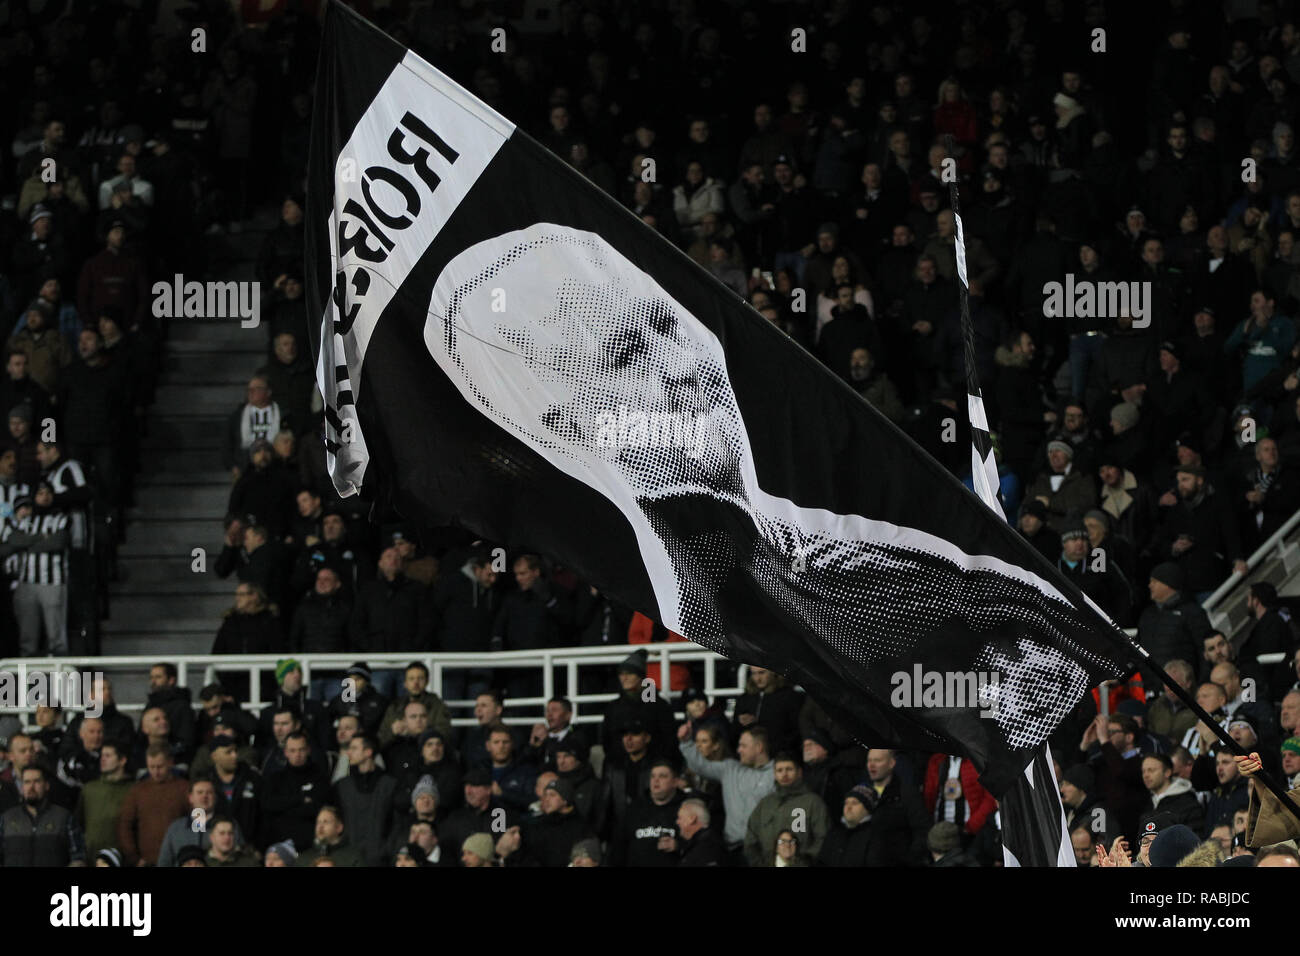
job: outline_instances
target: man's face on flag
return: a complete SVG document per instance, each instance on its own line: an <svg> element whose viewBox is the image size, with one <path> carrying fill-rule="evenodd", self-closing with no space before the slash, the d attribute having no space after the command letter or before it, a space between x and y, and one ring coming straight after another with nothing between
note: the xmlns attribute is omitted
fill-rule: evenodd
<svg viewBox="0 0 1300 956"><path fill-rule="evenodd" d="M556 449L646 497L692 485L740 492L737 463L747 442L719 342L646 273L635 266L599 236L550 224L541 224L476 245L450 262L434 288L425 341L436 358L450 358L456 379L488 415L515 434Z"/></svg>

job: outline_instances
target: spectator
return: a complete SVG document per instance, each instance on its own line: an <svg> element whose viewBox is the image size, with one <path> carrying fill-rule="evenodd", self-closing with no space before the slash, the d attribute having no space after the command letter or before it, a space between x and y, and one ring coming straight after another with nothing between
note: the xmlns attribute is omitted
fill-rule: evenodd
<svg viewBox="0 0 1300 956"><path fill-rule="evenodd" d="M437 694L428 689L429 671L423 663L416 661L408 665L404 673L404 693L393 700L382 720L378 740L380 746L385 747L397 736L405 735L402 721L406 705L412 700L425 704L428 727L442 734L444 739L450 737L452 732L450 717L446 706Z"/></svg>
<svg viewBox="0 0 1300 956"><path fill-rule="evenodd" d="M341 653L349 648L348 631L353 607L342 592L343 586L338 573L330 566L322 566L317 570L313 589L304 598L295 610L289 637L289 650L293 653Z"/></svg>
<svg viewBox="0 0 1300 956"><path fill-rule="evenodd" d="M72 354L67 342L56 327L52 327L53 310L37 299L25 312L25 328L14 333L8 340L7 352L21 351L27 358L27 372L32 382L47 394L58 394L62 372L72 362Z"/></svg>
<svg viewBox="0 0 1300 956"><path fill-rule="evenodd" d="M576 812L572 787L564 781L552 780L543 791L541 800L543 813L540 817L525 820L522 826L508 829L497 841L496 852L508 865L530 864L547 867L562 867L569 863L574 845L593 836L592 827Z"/></svg>
<svg viewBox="0 0 1300 956"><path fill-rule="evenodd" d="M166 830L156 863L160 867L177 867L177 857L181 849L188 846L195 847L206 853L212 844L211 833L215 823L214 811L217 803L216 788L211 780L204 778L196 778L189 781L189 811L172 821Z"/></svg>
<svg viewBox="0 0 1300 956"><path fill-rule="evenodd" d="M50 801L47 771L37 763L22 770L22 803L0 814L0 867L57 867L86 865L86 851L83 833L70 812Z"/></svg>
<svg viewBox="0 0 1300 956"><path fill-rule="evenodd" d="M744 847L747 864L752 867L774 866L771 848L777 847L777 841L793 821L799 821L799 855L811 858L816 857L821 849L830 825L825 803L804 785L802 769L795 758L788 753L778 755L772 762L775 785L774 790L760 799L748 821Z"/></svg>
<svg viewBox="0 0 1300 956"><path fill-rule="evenodd" d="M209 845L205 859L205 866L228 867L258 867L261 862L255 851L242 844L233 821L217 815L211 822L212 831ZM181 850L179 854L191 853L196 849L188 847Z"/></svg>
<svg viewBox="0 0 1300 956"><path fill-rule="evenodd" d="M212 765L209 777L215 788L216 812L235 820L239 831L265 846L265 841L260 839L262 817L261 813L262 779L259 773L239 756L236 739L230 735L222 733L211 738L207 745Z"/></svg>
<svg viewBox="0 0 1300 956"><path fill-rule="evenodd" d="M395 780L376 767L375 760L376 752L375 743L364 734L357 734L348 743L349 775L335 786L335 798L343 821L349 825L351 842L363 865L372 866L382 865L384 848L393 824L393 812ZM318 819L316 836L319 841L321 833Z"/></svg>
<svg viewBox="0 0 1300 956"><path fill-rule="evenodd" d="M254 443L260 439L269 443L284 425L292 425L287 414L272 398L273 393L266 377L255 374L249 381L247 388L247 401L232 412L223 433L222 456L223 467L230 469L232 482L237 481L246 466L246 456L250 454Z"/></svg>
<svg viewBox="0 0 1300 956"><path fill-rule="evenodd" d="M764 727L754 725L741 732L737 758L729 757L719 761L708 761L698 752L695 742L689 738L691 724L683 724L678 732L679 749L689 768L700 776L721 782L727 820L723 838L729 862L733 865L745 865L744 844L748 819L760 800L775 788L771 759L768 752L769 737Z"/></svg>
<svg viewBox="0 0 1300 956"><path fill-rule="evenodd" d="M454 858L459 859L463 847L475 833L489 838L488 853L484 858L489 862L493 859L491 834L493 820L499 820L509 826L515 822L515 815L505 808L495 797L492 787L493 781L491 773L484 767L473 767L466 771L464 779L464 805L450 814L444 826L440 828L440 845L444 845Z"/></svg>
<svg viewBox="0 0 1300 956"><path fill-rule="evenodd" d="M975 836L981 831L996 809L996 800L979 782L977 770L971 761L954 756L935 754L930 756L926 769L923 792L926 809L931 818L937 822L945 821L957 824L963 835L963 845L968 846Z"/></svg>
<svg viewBox="0 0 1300 956"><path fill-rule="evenodd" d="M1027 490L1027 496L1041 501L1046 508L1048 527L1059 534L1064 531L1067 523L1080 520L1097 498L1095 483L1091 475L1073 467L1074 446L1067 441L1053 440L1047 444L1047 470L1041 472Z"/></svg>
<svg viewBox="0 0 1300 956"><path fill-rule="evenodd" d="M679 866L684 867L725 866L727 853L722 838L711 826L711 817L707 805L701 800L692 798L683 801L677 815Z"/></svg>
<svg viewBox="0 0 1300 956"><path fill-rule="evenodd" d="M168 827L175 818L189 813L188 783L173 774L173 764L170 751L165 745L154 745L149 748L146 759L147 777L134 785L125 798L119 818L117 846L122 852L125 863L130 866L147 866L158 860Z"/></svg>
<svg viewBox="0 0 1300 956"><path fill-rule="evenodd" d="M106 741L100 748L98 777L87 782L80 790L73 816L86 841L86 851L89 857L97 856L100 850L116 848L118 839L118 821L128 793L135 783L126 776L127 759L116 742Z"/></svg>
<svg viewBox="0 0 1300 956"><path fill-rule="evenodd" d="M185 749L191 749L195 740L195 722L189 687L178 685L178 670L175 664L164 662L151 666L149 674L150 691L146 701L146 708L162 708L170 727L173 738L184 745Z"/></svg>
<svg viewBox="0 0 1300 956"><path fill-rule="evenodd" d="M323 755L330 749L330 725L324 706L318 701L310 699L303 681L302 665L296 659L286 658L276 661L275 677L278 687L270 704L262 710L259 716L256 742L259 747L265 749L271 745L273 736L272 725L275 714L291 709L298 717L303 731L308 737L316 754Z"/></svg>
<svg viewBox="0 0 1300 956"><path fill-rule="evenodd" d="M261 795L261 810L264 822L262 845L288 840L302 853L312 848L315 839L320 839L321 829L318 813L324 807L330 791L328 773L310 759L312 749L307 735L298 730L289 734L284 745L285 766L271 771L265 775ZM341 831L341 823L336 831L332 824L327 824L326 841L333 847Z"/></svg>
<svg viewBox="0 0 1300 956"><path fill-rule="evenodd" d="M1291 318L1274 314L1275 300L1264 290L1258 289L1250 295L1250 316L1238 325L1224 343L1224 353L1231 357L1242 353L1241 362L1242 388L1247 392L1271 371L1278 367L1297 339Z"/></svg>
<svg viewBox="0 0 1300 956"><path fill-rule="evenodd" d="M380 554L378 565L379 576L374 580L366 582L359 590L351 624L352 643L357 649L377 652L410 651L425 649L431 645L433 627L427 591L416 582L406 577L401 569L401 560L397 548L389 547Z"/></svg>
<svg viewBox="0 0 1300 956"><path fill-rule="evenodd" d="M1170 814L1176 824L1183 824L1199 834L1204 829L1205 812L1198 800L1190 782L1174 775L1170 759L1166 755L1155 754L1145 756L1142 761L1142 771L1143 783L1149 793L1149 802L1143 811L1149 813L1159 810Z"/></svg>
<svg viewBox="0 0 1300 956"><path fill-rule="evenodd" d="M1196 658L1195 649L1211 629L1204 612L1196 602L1184 594L1185 580L1182 568L1173 562L1167 561L1158 565L1152 570L1148 588L1153 603L1144 609L1138 620L1138 641L1148 652L1157 666L1176 658L1186 660ZM1152 687L1157 678L1152 674L1144 674L1144 682L1150 679Z"/></svg>
<svg viewBox="0 0 1300 956"><path fill-rule="evenodd" d="M623 728L637 722L646 728L650 736L650 757L674 757L672 741L676 732L676 722L670 705L656 692L648 692L652 685L646 677L646 650L637 650L618 664L617 675L621 691L618 697L607 705L602 723L600 738L607 760L615 762L621 761L625 752L622 745Z"/></svg>

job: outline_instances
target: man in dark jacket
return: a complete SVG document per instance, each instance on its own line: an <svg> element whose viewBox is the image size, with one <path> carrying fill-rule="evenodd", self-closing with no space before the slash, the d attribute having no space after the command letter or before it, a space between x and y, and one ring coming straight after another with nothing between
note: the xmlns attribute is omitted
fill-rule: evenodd
<svg viewBox="0 0 1300 956"><path fill-rule="evenodd" d="M321 539L312 541L304 539L289 579L291 594L301 594L313 586L320 568L328 565L339 577L343 594L349 602L354 601L360 585L370 578L369 569L374 566L365 551L350 542L344 517L336 510L325 508L321 517Z"/></svg>
<svg viewBox="0 0 1300 956"><path fill-rule="evenodd" d="M676 854L670 849L677 834L677 812L685 797L677 787L678 775L670 761L660 759L650 766L648 795L636 800L628 809L620 830L614 833L610 842L608 864L612 866L655 867L674 866L677 862Z"/></svg>
<svg viewBox="0 0 1300 956"><path fill-rule="evenodd" d="M872 813L879 803L879 797L874 788L865 784L852 787L843 800L842 817L829 831L815 860L815 865L841 867L885 866L885 842L871 824Z"/></svg>
<svg viewBox="0 0 1300 956"><path fill-rule="evenodd" d="M867 770L872 789L879 795L879 803L872 812L871 821L876 835L884 844L880 850L883 865L892 866L920 865L924 858L924 840L930 824L921 796L914 788L905 786L895 773L896 759L893 751L886 749L871 749L868 755Z"/></svg>
<svg viewBox="0 0 1300 956"><path fill-rule="evenodd" d="M1207 484L1204 469L1197 465L1181 465L1176 474L1179 501L1166 514L1153 539L1152 550L1159 561L1177 561L1184 573L1186 593L1202 599L1217 587L1232 569L1244 573L1248 570L1243 558L1240 538L1231 506Z"/></svg>
<svg viewBox="0 0 1300 956"><path fill-rule="evenodd" d="M1158 666L1172 659L1194 661L1200 658L1201 641L1213 630L1204 611L1196 601L1184 596L1184 576L1182 568L1172 562L1163 562L1152 570L1148 588L1153 603L1144 609L1138 620L1138 641L1149 653ZM1147 686L1160 686L1155 675L1144 672L1144 682L1151 681Z"/></svg>
<svg viewBox="0 0 1300 956"><path fill-rule="evenodd" d="M726 857L725 845L718 831L710 825L711 815L705 802L697 798L690 798L683 801L678 810L676 821L679 837L675 842L677 850L680 854L679 867L691 867L722 866Z"/></svg>
<svg viewBox="0 0 1300 956"><path fill-rule="evenodd" d="M643 650L638 650L619 663L617 674L621 690L621 694L607 705L601 728L600 742L604 748L607 761L618 762L624 759L625 752L622 743L624 727L637 721L645 726L650 734L651 757L676 758L676 747L672 744L676 737L677 723L671 706L649 685L645 684L647 653Z"/></svg>
<svg viewBox="0 0 1300 956"><path fill-rule="evenodd" d="M1239 651L1239 656L1245 664L1255 665L1255 659L1260 655L1280 652L1287 656L1282 662L1267 669L1268 683L1271 688L1286 688L1294 679L1290 670L1291 658L1298 642L1290 624L1282 618L1277 609L1279 601L1276 588L1268 582L1256 582L1251 585L1247 601L1247 610L1255 623L1248 633Z"/></svg>
<svg viewBox="0 0 1300 956"><path fill-rule="evenodd" d="M228 513L241 516L252 515L258 524L265 527L277 542L287 529L290 515L295 511L295 489L293 476L284 466L275 462L271 440L257 437L249 446L249 467L241 475L232 489L228 505Z"/></svg>
<svg viewBox="0 0 1300 956"><path fill-rule="evenodd" d="M37 763L24 768L21 781L23 802L0 815L0 867L64 867L70 865L85 865L85 848L84 837L70 811L48 801L48 776L46 770Z"/></svg>
<svg viewBox="0 0 1300 956"><path fill-rule="evenodd" d="M405 668L403 676L403 693L396 696L383 717L378 735L378 744L385 748L398 734L406 732L403 723L406 705L412 701L419 701L425 705L427 717L427 727L438 731L447 739L451 738L452 728L449 712L443 700L435 693L428 689L429 679L429 670L422 662L414 661Z"/></svg>
<svg viewBox="0 0 1300 956"><path fill-rule="evenodd" d="M328 798L330 790L328 771L310 761L311 747L307 735L295 730L285 741L284 753L287 765L268 774L264 780L262 806L265 822L262 846L291 839L300 851L306 851L313 843L317 813Z"/></svg>
<svg viewBox="0 0 1300 956"><path fill-rule="evenodd" d="M1142 758L1142 778L1149 795L1148 802L1143 812L1149 814L1158 811L1169 813L1174 819L1174 823L1186 825L1198 834L1202 833L1205 820L1205 811L1199 801L1190 781L1174 774L1170 756L1162 754L1149 754Z"/></svg>
<svg viewBox="0 0 1300 956"><path fill-rule="evenodd" d="M1047 427L1055 421L1056 415L1048 407L1032 363L1037 350L1033 339L1027 332L1012 333L994 354L998 371L994 390L1003 458L1007 465L1019 475L1024 485L1028 485L1034 474L1034 456Z"/></svg>
<svg viewBox="0 0 1300 956"><path fill-rule="evenodd" d="M570 861L570 853L575 843L595 835L587 821L575 810L573 786L559 779L550 781L541 793L542 816L523 821L523 827L508 829L498 843L498 851L505 859L506 865L534 865L548 867L565 867Z"/></svg>
<svg viewBox="0 0 1300 956"><path fill-rule="evenodd" d="M775 672L752 665L749 669L749 677L755 688L754 692L744 694L736 702L732 732L733 746L742 731L749 726L762 726L767 730L773 753L800 750L799 716L805 696L786 684L783 678Z"/></svg>
<svg viewBox="0 0 1300 956"><path fill-rule="evenodd" d="M120 366L104 353L102 338L96 328L84 328L80 334L77 345L79 357L61 375L59 406L61 410L61 440L67 440L68 455L86 464L94 464L106 500L116 504L120 477L119 452L123 428L129 414L130 389Z"/></svg>
<svg viewBox="0 0 1300 956"><path fill-rule="evenodd" d="M627 815L632 805L649 794L650 768L658 758L650 749L652 734L643 722L633 719L624 725L619 750L622 758L616 761L608 754L603 770L603 786L595 819L604 837L611 840L625 828Z"/></svg>
<svg viewBox="0 0 1300 956"><path fill-rule="evenodd" d="M438 649L449 652L463 651L482 652L488 649L498 608L498 594L494 588L497 578L492 555L486 551L474 553L456 572L441 574L434 586L432 599L437 622ZM461 696L448 690L444 677L444 690L451 699Z"/></svg>
<svg viewBox="0 0 1300 956"><path fill-rule="evenodd" d="M1060 554L1061 548L1061 537L1047 526L1047 512L1046 505L1038 499L1030 499L1022 506L1017 528L1021 536L1049 561L1055 561Z"/></svg>
<svg viewBox="0 0 1300 956"><path fill-rule="evenodd" d="M291 657L277 661L275 675L279 686L272 702L260 712L257 732L256 745L264 751L271 747L273 740L272 724L275 713L291 708L298 715L303 732L307 734L314 752L324 766L324 756L331 747L331 723L323 705L319 701L310 699L304 685L301 665Z"/></svg>
<svg viewBox="0 0 1300 956"><path fill-rule="evenodd" d="M1131 599L1130 586L1117 564L1101 555L1094 557L1090 554L1091 544L1087 529L1082 521L1071 521L1065 528L1062 535L1062 551L1055 562L1058 570L1076 585L1118 624L1127 627Z"/></svg>
<svg viewBox="0 0 1300 956"><path fill-rule="evenodd" d="M335 800L341 811L351 844L360 854L364 866L383 866L387 840L393 823L393 796L396 783L392 777L377 769L375 762L375 743L363 733L357 733L348 744L349 775L335 786Z"/></svg>
<svg viewBox="0 0 1300 956"><path fill-rule="evenodd" d="M209 776L216 789L216 812L235 820L240 831L250 840L256 840L260 831L261 819L262 778L255 769L239 758L236 737L222 733L213 737L207 744L212 766Z"/></svg>
<svg viewBox="0 0 1300 956"><path fill-rule="evenodd" d="M378 692L372 684L372 672L364 661L351 664L343 679L340 694L329 702L328 713L332 721L345 714L353 714L358 718L361 730L368 734L377 735L389 703L388 698Z"/></svg>
<svg viewBox="0 0 1300 956"><path fill-rule="evenodd" d="M324 565L317 571L314 587L299 604L295 611L289 637L289 648L292 653L338 653L348 649L348 631L353 607L343 594L341 582L336 570Z"/></svg>
<svg viewBox="0 0 1300 956"><path fill-rule="evenodd" d="M559 646L568 637L572 622L571 608L567 599L555 593L550 584L543 576L540 559L536 555L523 554L514 562L513 571L519 589L506 596L493 627L491 645L493 650L523 650Z"/></svg>
<svg viewBox="0 0 1300 956"><path fill-rule="evenodd" d="M149 674L150 690L146 704L146 709L157 707L162 709L166 715L172 736L188 750L194 746L196 728L190 688L177 685L178 671L175 665L164 662L152 666Z"/></svg>
<svg viewBox="0 0 1300 956"><path fill-rule="evenodd" d="M352 640L355 647L376 652L424 650L432 645L432 623L426 589L401 572L401 557L396 547L383 550L378 563L379 576L360 587L351 625Z"/></svg>
<svg viewBox="0 0 1300 956"><path fill-rule="evenodd" d="M450 854L452 859L460 859L462 845L465 839L474 833L492 833L492 824L495 819L500 819L509 827L515 823L515 814L505 807L493 794L491 773L484 767L471 767L465 774L463 787L464 805L450 814L445 823L439 830L439 842L445 854ZM501 810L499 815L493 811Z"/></svg>

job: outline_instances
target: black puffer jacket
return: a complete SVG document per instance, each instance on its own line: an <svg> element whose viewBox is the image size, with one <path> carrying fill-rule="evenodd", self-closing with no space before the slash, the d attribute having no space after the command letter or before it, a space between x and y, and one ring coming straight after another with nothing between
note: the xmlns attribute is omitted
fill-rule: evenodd
<svg viewBox="0 0 1300 956"><path fill-rule="evenodd" d="M278 618L268 609L251 614L230 613L223 621L213 644L211 654L258 654L275 653L282 650L283 637Z"/></svg>
<svg viewBox="0 0 1300 956"><path fill-rule="evenodd" d="M408 651L428 649L432 643L432 622L426 588L399 573L391 582L382 577L366 583L359 592L350 627L354 649L366 651Z"/></svg>
<svg viewBox="0 0 1300 956"><path fill-rule="evenodd" d="M340 589L331 595L325 596L313 591L309 592L296 609L290 633L289 648L292 653L330 653L343 652L349 648L349 626L352 613L352 604L345 600Z"/></svg>

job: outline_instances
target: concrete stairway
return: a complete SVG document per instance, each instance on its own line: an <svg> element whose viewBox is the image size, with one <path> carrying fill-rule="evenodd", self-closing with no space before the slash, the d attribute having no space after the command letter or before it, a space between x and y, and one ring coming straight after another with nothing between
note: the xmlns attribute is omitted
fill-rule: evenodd
<svg viewBox="0 0 1300 956"><path fill-rule="evenodd" d="M161 377L142 450L143 469L137 480L136 506L127 514L127 540L118 551L118 580L111 584L110 618L103 623L103 655L141 655L160 661L182 654L208 653L225 610L233 604L234 578L219 580L213 570L222 546L222 521L232 485L220 461L221 433L230 412L243 398L248 377L266 360L267 337L265 328L243 329L237 319L179 319L171 319ZM232 260L214 269L211 277L225 281L253 279L253 257L276 219L265 214L242 233L226 238ZM147 670L115 679L116 696L123 701L142 701L147 694ZM193 571L195 547L206 551L206 571Z"/></svg>

